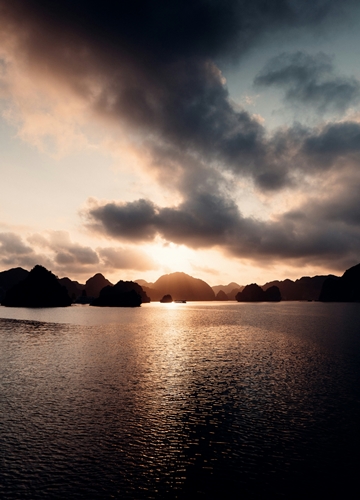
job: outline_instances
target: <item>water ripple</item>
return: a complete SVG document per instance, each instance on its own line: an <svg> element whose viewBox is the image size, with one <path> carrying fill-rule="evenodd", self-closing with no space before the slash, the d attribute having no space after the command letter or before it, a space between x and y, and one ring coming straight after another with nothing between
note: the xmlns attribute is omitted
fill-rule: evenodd
<svg viewBox="0 0 360 500"><path fill-rule="evenodd" d="M237 304L187 304L185 308L165 308L151 304L136 311L117 312L119 320L108 322L82 320L76 325L64 315L62 323L20 319L0 318L0 360L1 418L0 443L1 499L75 498L199 498L314 498L334 491L355 484L360 456L359 449L360 385L359 304L294 304Z"/></svg>

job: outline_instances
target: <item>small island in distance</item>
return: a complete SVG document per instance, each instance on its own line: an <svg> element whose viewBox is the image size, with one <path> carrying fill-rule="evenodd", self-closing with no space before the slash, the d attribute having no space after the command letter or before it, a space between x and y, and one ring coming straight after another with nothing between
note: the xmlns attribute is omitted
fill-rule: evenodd
<svg viewBox="0 0 360 500"><path fill-rule="evenodd" d="M282 300L299 300L308 301L317 300L325 302L360 302L360 263L345 271L341 278L331 275L325 276L303 277L295 281L288 280L268 282L261 286L254 283L242 287L234 282L227 285L219 285L212 287L202 280L181 272L170 273L162 276L154 283L149 283L144 280L130 281L120 281L114 285L99 273L88 279L84 285L65 277L60 279L42 266L36 265L30 272L20 268L16 268L0 272L0 304L9 307L64 307L74 304L88 304L99 307L139 307L142 303L155 302L218 301L235 300L239 302L278 302Z"/></svg>

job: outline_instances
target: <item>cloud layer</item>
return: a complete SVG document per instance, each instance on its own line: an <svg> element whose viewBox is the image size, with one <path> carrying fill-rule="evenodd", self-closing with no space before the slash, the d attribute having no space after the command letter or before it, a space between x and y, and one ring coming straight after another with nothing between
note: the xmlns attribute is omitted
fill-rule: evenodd
<svg viewBox="0 0 360 500"><path fill-rule="evenodd" d="M159 236L167 241L199 249L218 247L223 249L230 255L256 261L263 264L267 261L280 261L288 258L298 265L306 262L341 270L357 262L359 255L360 231L360 214L358 206L358 191L360 187L360 178L352 185L351 194L347 184L334 196L325 196L321 199L308 199L295 210L282 213L272 220L265 221L242 216L236 204L231 201L225 202L224 198L211 195L203 195L174 207L159 207L147 199L129 203L108 203L90 207L88 213L88 226L93 230L117 239L127 241L149 242ZM131 228L128 221L132 221Z"/></svg>
<svg viewBox="0 0 360 500"><path fill-rule="evenodd" d="M268 37L295 30L311 30L330 25L356 3L350 1L316 0L312 2L275 0L271 2L238 0L206 2L202 0L188 1L85 2L77 0L57 2L15 0L11 3L0 0L2 32L1 40L5 74L17 74L14 68L46 83L62 95L74 95L91 117L121 127L126 140L146 158L145 167L160 185L172 190L181 201L173 206L161 206L152 200L140 198L131 202L114 201L94 202L83 211L89 229L96 233L133 243L153 242L159 236L164 240L196 248L219 247L229 254L260 260L305 259L343 263L358 259L360 217L352 193L355 186L359 186L357 171L360 158L360 126L358 122L338 118L310 127L303 124L288 125L270 133L257 117L232 104L221 67L240 58L249 50L260 46ZM276 86L284 90L287 103L310 107L321 113L329 111L342 113L359 102L360 84L355 78L338 76L329 57L324 54L311 55L301 51L272 58L254 80L260 89ZM232 184L244 180L265 196L291 189L298 195L307 183L328 186L331 191L295 204L291 209L267 219L244 217ZM121 248L93 249L66 242L51 243L49 239L43 246L54 252L53 263L59 267L109 265L130 267L134 260ZM1 239L5 256L9 247L21 259L32 259L33 253L25 244L9 234ZM12 93L9 85L3 92Z"/></svg>
<svg viewBox="0 0 360 500"><path fill-rule="evenodd" d="M231 105L224 79L215 61L238 57L269 34L293 28L308 28L329 22L338 11L337 3L332 1L314 1L310 10L307 3L276 0L269 5L260 0L252 2L234 0L227 2L172 2L170 7L166 1L149 2L100 2L66 1L50 5L44 1L18 1L2 3L4 43L9 53L29 66L37 78L51 78L69 88L84 100L93 112L122 124L137 138L137 146L148 151L159 169L166 171L168 157L177 158L177 170L188 172L198 162L253 179L261 189L280 189L292 182L288 158L281 162L277 162L278 142L267 141L265 128L246 111L237 110Z"/></svg>
<svg viewBox="0 0 360 500"><path fill-rule="evenodd" d="M43 265L60 276L67 274L81 275L86 279L97 272L110 273L129 270L146 271L159 267L146 253L130 246L122 247L99 247L95 250L89 247L72 242L68 233L64 231L48 231L45 235L36 233L28 236L26 242L17 234L12 232L0 233L0 264L5 267L22 267L30 269L37 264Z"/></svg>
<svg viewBox="0 0 360 500"><path fill-rule="evenodd" d="M292 54L283 53L271 59L254 80L254 84L257 88L276 86L285 89L285 99L291 104L298 104L313 107L319 114L328 111L344 111L349 107L358 103L360 98L360 82L353 77L346 78L335 75L331 57L321 53L311 55L300 51Z"/></svg>

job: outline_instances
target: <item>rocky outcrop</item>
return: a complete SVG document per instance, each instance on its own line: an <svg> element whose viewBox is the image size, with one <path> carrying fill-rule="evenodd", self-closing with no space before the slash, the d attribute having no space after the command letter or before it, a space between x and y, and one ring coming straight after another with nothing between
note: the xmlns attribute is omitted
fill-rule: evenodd
<svg viewBox="0 0 360 500"><path fill-rule="evenodd" d="M71 305L71 300L65 287L61 286L56 276L51 272L41 266L37 265L28 274L25 279L8 290L1 304L10 307L27 307L31 308L54 307L63 307Z"/></svg>
<svg viewBox="0 0 360 500"><path fill-rule="evenodd" d="M65 277L58 280L60 284L66 288L71 299L74 301L80 297L82 296L83 292L85 289L85 285L78 283L80 282L74 281L72 280L67 277Z"/></svg>
<svg viewBox="0 0 360 500"><path fill-rule="evenodd" d="M159 291L162 295L170 294L174 300L199 301L215 300L215 294L211 287L205 282L199 279L193 278L193 277L181 272L177 272L161 276L154 284L154 288Z"/></svg>
<svg viewBox="0 0 360 500"><path fill-rule="evenodd" d="M360 302L360 264L359 264L345 271L341 278L332 277L325 280L318 300L326 302Z"/></svg>
<svg viewBox="0 0 360 500"><path fill-rule="evenodd" d="M142 302L149 302L150 300L139 284L131 281L120 281L113 286L107 286L102 289L98 298L94 299L91 304L92 306L109 307L139 307Z"/></svg>
<svg viewBox="0 0 360 500"><path fill-rule="evenodd" d="M18 283L26 278L29 273L30 272L20 267L16 267L18 268L14 268L1 272L0 273L0 303L4 299L6 292Z"/></svg>
<svg viewBox="0 0 360 500"><path fill-rule="evenodd" d="M261 287L254 283L248 285L244 287L243 291L238 293L236 296L236 300L239 302L251 302L262 301L264 296L264 292Z"/></svg>
<svg viewBox="0 0 360 500"><path fill-rule="evenodd" d="M215 300L220 301L227 301L229 300L227 295L223 290L219 290L215 297Z"/></svg>
<svg viewBox="0 0 360 500"><path fill-rule="evenodd" d="M268 290L264 291L261 287L254 283L244 287L243 291L238 293L236 296L236 300L239 302L249 302L280 301L281 299L281 294L279 288L275 286L270 287Z"/></svg>
<svg viewBox="0 0 360 500"><path fill-rule="evenodd" d="M168 294L164 295L160 301L162 303L172 303L173 301L172 296Z"/></svg>
<svg viewBox="0 0 360 500"><path fill-rule="evenodd" d="M237 293L243 289L243 287L234 282L232 282L227 285L221 285L211 286L216 296L221 289L228 297L233 290L237 289ZM236 298L232 299L235 300L235 299Z"/></svg>
<svg viewBox="0 0 360 500"><path fill-rule="evenodd" d="M101 273L97 273L92 277L87 280L85 286L86 296L89 297L95 298L99 297L100 292L104 287L108 286L112 286L112 283L104 277Z"/></svg>
<svg viewBox="0 0 360 500"><path fill-rule="evenodd" d="M160 301L163 295L160 291L150 287L141 285L144 292L146 292L147 295L152 302L156 301L156 302Z"/></svg>
<svg viewBox="0 0 360 500"><path fill-rule="evenodd" d="M231 290L231 292L227 294L229 300L236 300L236 295L244 289L244 287L239 287L241 288L238 288Z"/></svg>
<svg viewBox="0 0 360 500"><path fill-rule="evenodd" d="M329 276L319 275L321 276L307 277L303 277L294 281L288 279L281 281L276 280L276 281L269 282L262 286L265 291L272 286L277 286L279 289L281 294L282 300L318 300L324 281L330 277L335 278L334 276L328 275Z"/></svg>
<svg viewBox="0 0 360 500"><path fill-rule="evenodd" d="M282 299L280 291L278 287L276 286L272 286L265 290L264 293L264 301L278 302Z"/></svg>

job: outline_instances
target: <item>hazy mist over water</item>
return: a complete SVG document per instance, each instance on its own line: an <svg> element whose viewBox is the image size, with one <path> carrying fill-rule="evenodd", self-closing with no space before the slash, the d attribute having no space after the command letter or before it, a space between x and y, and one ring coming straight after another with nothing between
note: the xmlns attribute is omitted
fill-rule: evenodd
<svg viewBox="0 0 360 500"><path fill-rule="evenodd" d="M335 304L298 302L253 304L196 302L184 304L146 304L134 309L77 307L33 310L0 307L0 377L1 391L0 466L1 498L189 498L190 494L198 498L313 498L332 493L337 487L351 499L351 486L356 486L360 454L360 304Z"/></svg>

